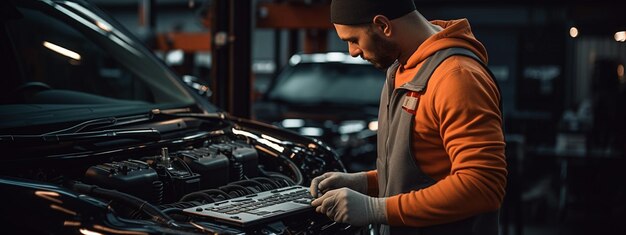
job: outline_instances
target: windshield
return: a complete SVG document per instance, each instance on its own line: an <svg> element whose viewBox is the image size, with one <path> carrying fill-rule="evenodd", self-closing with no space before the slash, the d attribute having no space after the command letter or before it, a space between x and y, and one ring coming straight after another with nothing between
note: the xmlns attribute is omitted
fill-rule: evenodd
<svg viewBox="0 0 626 235"><path fill-rule="evenodd" d="M1 108L3 127L49 123L111 115L121 115L144 112L157 108L164 109L189 106L195 104L195 100L185 89L176 76L143 46L120 26L97 10L76 2L62 1L28 2L18 3L17 9L21 15L10 19L2 19L11 53L2 53L3 61L10 60L15 61L15 68L5 68L15 70L4 84Z"/></svg>
<svg viewBox="0 0 626 235"><path fill-rule="evenodd" d="M269 99L276 100L293 104L312 104L365 105L378 105L380 97L379 95L385 80L384 73L367 64L322 63L300 63L280 75L274 88L269 91Z"/></svg>

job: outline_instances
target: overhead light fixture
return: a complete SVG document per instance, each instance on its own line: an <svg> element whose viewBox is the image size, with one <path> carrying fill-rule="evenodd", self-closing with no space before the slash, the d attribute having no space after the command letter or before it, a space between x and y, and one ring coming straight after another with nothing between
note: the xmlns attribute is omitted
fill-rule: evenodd
<svg viewBox="0 0 626 235"><path fill-rule="evenodd" d="M626 31L619 31L615 33L614 37L617 42L625 42L626 40Z"/></svg>
<svg viewBox="0 0 626 235"><path fill-rule="evenodd" d="M573 38L576 38L579 34L579 30L575 27L571 27L569 31L569 35Z"/></svg>
<svg viewBox="0 0 626 235"><path fill-rule="evenodd" d="M311 56L311 60L314 62L320 63L327 62L326 59L326 55L322 54L314 54Z"/></svg>
<svg viewBox="0 0 626 235"><path fill-rule="evenodd" d="M175 50L173 50L167 53L165 57L165 61L167 65L179 65L183 64L184 60L184 51L179 49Z"/></svg>
<svg viewBox="0 0 626 235"><path fill-rule="evenodd" d="M293 55L290 59L289 61L291 65L295 65L299 64L302 60L302 59L300 55Z"/></svg>
<svg viewBox="0 0 626 235"><path fill-rule="evenodd" d="M350 120L351 121L346 121L340 124L338 128L338 132L341 134L347 134L356 133L361 131L366 128L365 123L364 121Z"/></svg>
<svg viewBox="0 0 626 235"><path fill-rule="evenodd" d="M371 121L370 123L369 121L368 128L369 129L372 131L377 131L378 129L378 121Z"/></svg>
<svg viewBox="0 0 626 235"><path fill-rule="evenodd" d="M330 52L326 54L326 61L333 62L340 62L344 60L345 56L345 54L337 52Z"/></svg>
<svg viewBox="0 0 626 235"><path fill-rule="evenodd" d="M302 127L301 129L300 127L299 133L302 135L316 137L322 136L324 133L323 129L315 127Z"/></svg>
<svg viewBox="0 0 626 235"><path fill-rule="evenodd" d="M299 128L304 126L305 125L305 121L301 119L284 119L281 123L282 127L287 128Z"/></svg>
<svg viewBox="0 0 626 235"><path fill-rule="evenodd" d="M45 41L43 42L43 46L44 46L49 49L60 54L75 60L80 60L81 58L81 56L77 53L73 51L67 49L52 43Z"/></svg>

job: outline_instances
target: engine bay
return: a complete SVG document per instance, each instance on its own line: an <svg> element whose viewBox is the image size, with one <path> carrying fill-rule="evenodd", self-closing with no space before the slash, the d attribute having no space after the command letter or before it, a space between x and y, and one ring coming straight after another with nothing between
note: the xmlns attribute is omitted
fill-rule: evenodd
<svg viewBox="0 0 626 235"><path fill-rule="evenodd" d="M130 144L118 145L121 138L112 138L102 142L61 141L52 145L59 149L59 145L73 150L70 155L52 147L48 156L16 158L6 162L1 174L4 181L11 180L21 183L12 183L27 193L31 200L45 200L50 208L58 208L53 213L64 212L65 216L49 216L63 220L64 228L71 227L70 221L75 221L77 227L85 227L85 216L91 213L82 213L80 208L66 207L72 204L58 198L65 194L72 194L75 200L89 200L105 214L96 224L109 224L110 229L133 231L131 224L138 225L143 228L151 227L148 233L162 233L167 230L179 235L181 231L192 233L234 234L330 234L352 232L357 229L345 224L334 223L323 215L310 211L251 227L241 228L184 213L184 209L295 185L308 186L312 178L328 171L346 171L331 149L312 139L303 138L296 141L285 139L284 133L277 131L278 135L272 136L272 126L264 126L264 131L253 130L251 123L229 124L223 128L207 130L198 126L193 129L194 118L183 118L184 133L177 129L176 134L168 134L164 130L160 141L135 141ZM42 153L40 147L13 152L12 156L30 156L34 152ZM24 219L5 218L22 231ZM11 183L3 182L3 190L15 190L6 187ZM15 209L18 213L30 214L23 210ZM24 197L17 196L16 200L24 201ZM113 217L120 224L111 223Z"/></svg>
<svg viewBox="0 0 626 235"><path fill-rule="evenodd" d="M0 103L0 189L4 203L0 212L0 225L5 233L14 234L328 234L349 232L354 229L346 225L334 223L322 215L309 211L243 228L225 224L184 212L193 207L293 186L306 188L314 177L330 171L347 171L336 152L321 141L270 125L229 115L221 108L211 103L210 88L206 85L201 92L187 83L129 31L89 1L57 1L25 0L21 1L2 1L2 10L8 13L1 16L0 54L5 62L0 64L4 75Z"/></svg>

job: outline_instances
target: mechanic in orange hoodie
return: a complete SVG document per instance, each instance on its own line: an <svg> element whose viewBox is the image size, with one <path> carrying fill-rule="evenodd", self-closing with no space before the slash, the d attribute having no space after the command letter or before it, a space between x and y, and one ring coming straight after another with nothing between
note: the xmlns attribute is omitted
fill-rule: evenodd
<svg viewBox="0 0 626 235"><path fill-rule="evenodd" d="M505 193L506 178L505 143L503 135L499 88L487 67L487 49L474 37L467 19L447 21L427 21L416 9L413 0L333 0L331 4L331 20L340 39L347 41L351 56L361 56L378 68L387 70L387 79L381 95L379 118L377 167L375 171L354 173L327 173L312 180L310 189L313 196L319 197L312 202L317 211L336 221L355 225L378 224L382 234L498 234L498 212Z"/></svg>

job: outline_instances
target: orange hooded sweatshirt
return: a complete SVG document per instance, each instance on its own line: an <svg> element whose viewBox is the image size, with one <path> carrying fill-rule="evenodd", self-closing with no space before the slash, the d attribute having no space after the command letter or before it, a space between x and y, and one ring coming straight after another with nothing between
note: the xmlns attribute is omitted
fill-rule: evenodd
<svg viewBox="0 0 626 235"><path fill-rule="evenodd" d="M424 173L438 182L433 185L423 189L389 197L386 201L388 223L393 226L403 226L422 227L453 222L479 214L499 209L505 193L506 177L506 163L504 153L505 144L501 124L502 120L499 110L499 93L489 74L477 61L465 56L453 56L442 63L432 75L425 91L421 95L415 119L412 146L413 157ZM473 36L467 19L448 21L431 21L436 25L441 26L443 30L424 41L408 60L396 73L396 88L413 79L427 57L442 49L453 47L461 47L471 50L487 64L486 48ZM378 196L377 171L369 171L368 176L368 194Z"/></svg>

